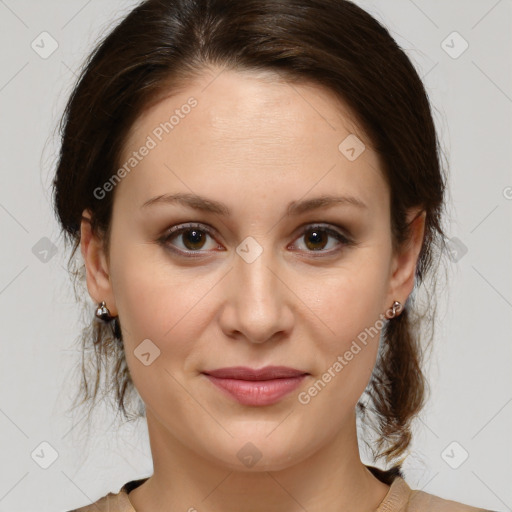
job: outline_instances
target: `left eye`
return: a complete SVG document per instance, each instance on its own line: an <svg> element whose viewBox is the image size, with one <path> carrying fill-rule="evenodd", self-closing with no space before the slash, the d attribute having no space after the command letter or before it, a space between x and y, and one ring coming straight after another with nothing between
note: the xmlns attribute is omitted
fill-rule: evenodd
<svg viewBox="0 0 512 512"><path fill-rule="evenodd" d="M328 239L333 238L337 240L341 246L348 246L352 244L351 240L338 231L328 227L322 226L310 226L303 230L300 237L305 239L305 246L309 249L305 252L326 252L330 253L335 251L331 250L325 251L325 246L328 245Z"/></svg>
<svg viewBox="0 0 512 512"><path fill-rule="evenodd" d="M207 237L213 238L213 234L209 229L202 225L198 224L191 224L172 227L168 232L161 240L162 244L170 248L177 247L179 253L187 255L191 253L206 252L202 250L206 244ZM341 233L331 228L323 226L310 226L305 229L303 229L299 237L305 239L306 252L334 252L331 250L324 250L328 243L329 238L335 238L341 246L347 246L351 244L351 240ZM181 241L183 247L178 247L170 241L176 238Z"/></svg>

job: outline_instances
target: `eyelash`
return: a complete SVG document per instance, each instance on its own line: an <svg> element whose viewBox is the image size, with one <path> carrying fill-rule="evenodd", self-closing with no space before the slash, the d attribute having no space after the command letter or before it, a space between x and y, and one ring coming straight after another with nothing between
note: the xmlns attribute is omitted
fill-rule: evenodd
<svg viewBox="0 0 512 512"><path fill-rule="evenodd" d="M202 253L208 251L185 251L172 247L169 241L183 233L195 229L205 233L214 239L214 232L208 226L197 223L186 224L175 226L167 230L166 234L157 241L166 248L181 256L190 257L202 257ZM326 251L322 250L314 251L307 251L314 257L330 256L339 252L344 247L354 246L356 242L349 238L345 235L338 231L320 224L313 223L305 226L298 238L304 236L307 231L316 230L332 236L341 242L342 248ZM314 252L318 254L313 256Z"/></svg>

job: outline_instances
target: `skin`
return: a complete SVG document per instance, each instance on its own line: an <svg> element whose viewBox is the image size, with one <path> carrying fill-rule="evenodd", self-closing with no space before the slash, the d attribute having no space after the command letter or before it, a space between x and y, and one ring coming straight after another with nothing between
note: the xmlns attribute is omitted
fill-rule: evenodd
<svg viewBox="0 0 512 512"><path fill-rule="evenodd" d="M414 273L424 233L424 213L408 212L412 225L410 242L394 254L391 243L389 190L381 172L379 159L347 108L328 91L313 84L292 85L269 73L239 72L212 68L176 95L166 97L146 110L132 127L123 155L123 162L143 144L155 128L192 96L199 102L115 188L110 254L105 253L101 239L91 233L89 222L82 221L81 248L86 267L88 291L95 302L105 301L113 316L119 315L123 330L125 352L133 381L145 403L155 474L128 495L136 511L198 510L202 511L374 511L390 488L375 478L360 460L356 430L355 406L368 383L376 361L379 340L377 335L306 405L298 402L298 393L308 390L366 328L375 325L396 299L404 304L414 285ZM271 406L246 406L223 394L200 373L205 370L240 365L258 368L269 365L286 365L309 373L298 389ZM144 202L157 195L176 192L195 193L224 203L234 212L229 217L197 211L182 205L160 204L141 209ZM288 203L327 194L357 196L367 208L343 204L286 218L285 214ZM201 252L200 258L179 256L157 241L171 227L189 222L210 226L215 232L199 243L187 231L166 242L177 250ZM347 246L328 234L310 243L303 230L318 222L349 235L356 243ZM337 147L352 132L365 142L366 149L355 161L349 161ZM161 354L147 367L133 353L144 339L151 339ZM249 236L255 239L263 251L251 264L238 255L236 248ZM249 441L262 456L252 468L243 464L236 454Z"/></svg>

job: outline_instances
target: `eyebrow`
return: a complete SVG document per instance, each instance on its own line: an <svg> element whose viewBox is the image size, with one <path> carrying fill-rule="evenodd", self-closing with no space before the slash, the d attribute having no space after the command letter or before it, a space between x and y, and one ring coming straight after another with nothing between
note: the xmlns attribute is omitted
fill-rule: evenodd
<svg viewBox="0 0 512 512"><path fill-rule="evenodd" d="M194 194L190 193L177 193L173 194L165 194L154 197L146 201L141 207L143 209L155 204L180 204L187 207L201 211L217 214L224 216L228 216L232 213L229 207L223 203ZM363 209L368 209L367 205L355 196L341 196L323 195L315 198L299 201L294 201L290 202L287 208L286 216L296 216L314 210L332 207L336 205L345 205L354 206Z"/></svg>

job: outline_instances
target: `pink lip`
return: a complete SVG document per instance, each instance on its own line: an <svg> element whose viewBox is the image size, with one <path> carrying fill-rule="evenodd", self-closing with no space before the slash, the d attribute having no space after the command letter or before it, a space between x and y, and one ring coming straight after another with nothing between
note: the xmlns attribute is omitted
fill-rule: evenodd
<svg viewBox="0 0 512 512"><path fill-rule="evenodd" d="M279 366L270 366L259 369L254 369L246 367L236 367L224 368L203 372L209 380L219 388L237 400L240 404L259 406L273 404L298 387L307 373L296 369Z"/></svg>

